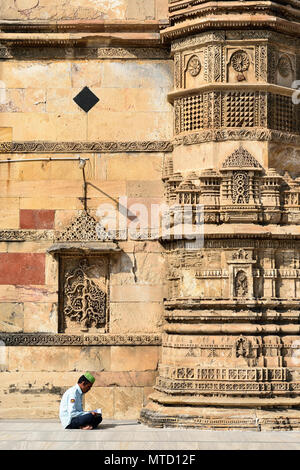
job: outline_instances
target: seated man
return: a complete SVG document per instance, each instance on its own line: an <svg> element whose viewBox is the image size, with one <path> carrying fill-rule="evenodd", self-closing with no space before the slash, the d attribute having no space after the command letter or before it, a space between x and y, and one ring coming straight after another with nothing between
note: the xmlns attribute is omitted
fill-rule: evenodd
<svg viewBox="0 0 300 470"><path fill-rule="evenodd" d="M86 430L95 429L102 420L102 415L94 411L88 412L84 412L82 406L82 395L90 390L96 379L88 372L80 377L77 384L66 391L63 396L60 405L60 410L59 414L62 425L65 429L82 429Z"/></svg>

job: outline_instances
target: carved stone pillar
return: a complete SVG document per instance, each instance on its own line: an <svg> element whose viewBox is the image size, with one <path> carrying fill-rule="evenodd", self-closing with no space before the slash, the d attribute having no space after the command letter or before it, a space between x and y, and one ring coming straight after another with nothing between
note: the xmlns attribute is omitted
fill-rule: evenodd
<svg viewBox="0 0 300 470"><path fill-rule="evenodd" d="M142 411L140 420L154 426L192 426L204 428L271 429L300 429L300 387L298 362L295 358L295 349L299 343L299 302L295 297L300 249L299 223L300 219L300 188L298 164L290 159L289 166L281 156L285 148L297 153L300 147L300 107L293 102L293 83L299 68L300 2L292 4L240 1L208 2L173 0L169 2L170 26L161 32L164 41L169 41L174 58L174 91L167 97L174 106L174 152L163 177L169 202L174 201L183 209L187 202L197 212L196 201L203 205L204 244L193 251L186 241L164 241L169 265L169 296L165 302L165 322L160 370L155 389L147 406Z"/></svg>

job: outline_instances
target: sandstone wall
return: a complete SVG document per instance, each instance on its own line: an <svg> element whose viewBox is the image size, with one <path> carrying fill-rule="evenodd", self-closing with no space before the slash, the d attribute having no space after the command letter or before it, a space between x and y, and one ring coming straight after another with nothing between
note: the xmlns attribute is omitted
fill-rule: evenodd
<svg viewBox="0 0 300 470"><path fill-rule="evenodd" d="M83 208L83 174L77 161L56 161L24 162L31 158L86 158L87 208L95 219L100 205L108 203L117 208L119 196L127 197L129 210L133 204L141 203L150 208L151 203L161 203L163 196L161 173L164 156L164 142L170 139L172 132L171 105L164 99L172 86L172 60L159 59L155 60L27 60L0 61L1 102L0 107L0 142L21 143L26 152L1 154L1 159L23 159L24 163L0 163L0 235L0 331L7 335L14 333L23 338L18 345L1 345L1 417L57 417L60 398L65 389L73 385L86 369L96 374L96 383L86 398L86 409L102 407L105 418L137 418L155 382L159 357L159 334L161 330L164 290L164 261L161 245L155 240L119 240L120 252L109 255L109 286L108 323L101 333L108 338L104 345L77 345L68 340L66 345L26 345L26 334L38 339L43 335L64 333L59 326L60 307L59 302L59 261L47 251L53 243L53 234L66 228ZM68 142L108 142L108 152L28 151L28 142L64 145ZM98 104L87 114L72 100L86 85L99 99ZM133 142L132 151L114 150L113 142ZM13 4L2 6L1 14L7 18L15 18ZM134 2L115 2L124 15L132 10ZM45 7L41 2L37 10L43 19ZM55 10L59 7L51 2L48 14ZM152 144L153 151L143 151L147 143ZM146 11L152 4L155 18L155 2L150 1ZM95 8L97 2L83 2ZM24 240L17 239L21 232Z"/></svg>
<svg viewBox="0 0 300 470"><path fill-rule="evenodd" d="M74 0L70 1L50 0L6 0L0 7L0 18L8 20L74 20L79 19L118 20L142 20L167 19L167 0L161 0Z"/></svg>

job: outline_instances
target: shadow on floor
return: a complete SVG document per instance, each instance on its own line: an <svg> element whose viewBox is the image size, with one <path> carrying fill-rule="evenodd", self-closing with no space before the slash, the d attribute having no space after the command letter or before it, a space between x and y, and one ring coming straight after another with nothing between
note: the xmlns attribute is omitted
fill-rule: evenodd
<svg viewBox="0 0 300 470"><path fill-rule="evenodd" d="M104 429L117 428L121 426L125 426L136 425L140 424L136 421L133 422L119 423L111 423L103 424L101 423L97 429L99 430Z"/></svg>

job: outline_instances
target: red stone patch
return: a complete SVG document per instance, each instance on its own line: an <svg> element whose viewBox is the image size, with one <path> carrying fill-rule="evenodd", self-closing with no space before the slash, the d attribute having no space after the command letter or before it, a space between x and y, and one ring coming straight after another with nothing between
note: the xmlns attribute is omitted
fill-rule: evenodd
<svg viewBox="0 0 300 470"><path fill-rule="evenodd" d="M41 253L0 253L0 285L45 285L45 254Z"/></svg>
<svg viewBox="0 0 300 470"><path fill-rule="evenodd" d="M40 210L20 209L20 229L54 229L54 222L55 210Z"/></svg>

